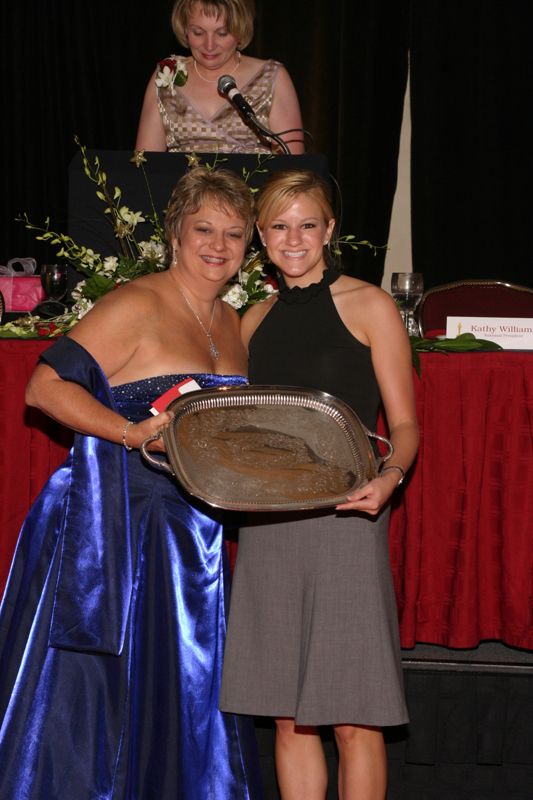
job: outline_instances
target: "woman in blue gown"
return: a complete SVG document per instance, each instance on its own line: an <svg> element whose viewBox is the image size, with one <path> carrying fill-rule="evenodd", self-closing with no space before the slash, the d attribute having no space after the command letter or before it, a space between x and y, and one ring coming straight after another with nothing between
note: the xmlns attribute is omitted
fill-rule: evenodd
<svg viewBox="0 0 533 800"><path fill-rule="evenodd" d="M218 711L219 686L226 626L228 575L221 522L215 514L184 494L172 478L149 467L137 451L141 443L169 422L169 413L152 416L148 410L157 396L190 375L203 388L244 382L246 364L236 312L218 299L218 292L239 267L253 227L253 203L248 187L231 173L195 168L180 180L172 196L164 223L174 259L166 272L142 277L105 296L64 338L45 352L29 383L26 400L76 431L75 443L65 464L54 473L30 512L22 530L0 614L0 797L4 800L236 800L259 797L252 723L249 719ZM152 449L164 449L158 440Z"/></svg>

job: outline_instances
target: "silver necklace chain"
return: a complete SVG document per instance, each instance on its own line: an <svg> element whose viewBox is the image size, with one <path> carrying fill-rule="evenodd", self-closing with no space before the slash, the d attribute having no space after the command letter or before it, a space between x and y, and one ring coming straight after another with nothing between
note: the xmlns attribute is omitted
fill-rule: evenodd
<svg viewBox="0 0 533 800"><path fill-rule="evenodd" d="M205 82L210 84L217 83L219 79L218 77L214 79L208 79L203 76L200 72L196 61L193 56L193 63L195 71L199 78ZM233 71L233 75L236 73L240 66L241 56L240 51L236 51L237 65Z"/></svg>
<svg viewBox="0 0 533 800"><path fill-rule="evenodd" d="M176 284L176 287L199 324L209 343L209 349L212 357L216 360L221 356L215 344L211 332L216 308L218 300L218 297L214 299L211 315L209 326L207 329L201 319L194 309L186 296Z"/></svg>

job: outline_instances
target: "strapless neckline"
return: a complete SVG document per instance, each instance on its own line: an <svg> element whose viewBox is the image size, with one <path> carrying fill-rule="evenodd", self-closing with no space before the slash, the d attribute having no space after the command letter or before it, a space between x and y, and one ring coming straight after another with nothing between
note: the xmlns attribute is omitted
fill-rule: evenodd
<svg viewBox="0 0 533 800"><path fill-rule="evenodd" d="M212 380L216 384L222 383L226 380L233 382L247 382L247 377L233 374L203 373L198 373L190 372L188 373L179 373L158 375L118 384L111 386L112 392L120 391L127 387L143 385L148 389L153 386L154 387L165 384L167 389L179 382L188 378L192 378L198 382L203 388L202 383Z"/></svg>

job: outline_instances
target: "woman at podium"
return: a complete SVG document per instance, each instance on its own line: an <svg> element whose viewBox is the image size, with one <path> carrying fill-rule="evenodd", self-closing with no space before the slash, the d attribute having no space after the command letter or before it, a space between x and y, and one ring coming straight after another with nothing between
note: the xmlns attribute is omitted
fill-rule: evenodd
<svg viewBox="0 0 533 800"><path fill-rule="evenodd" d="M297 154L304 152L302 124L298 98L290 76L283 65L272 59L264 60L244 55L240 52L250 43L253 35L254 0L176 0L171 17L173 30L180 44L190 50L190 57L172 55L159 63L146 88L136 142L136 150L183 152L266 153L281 152L281 148L261 133L261 127L280 135L290 152ZM234 81L219 82L223 76Z"/></svg>

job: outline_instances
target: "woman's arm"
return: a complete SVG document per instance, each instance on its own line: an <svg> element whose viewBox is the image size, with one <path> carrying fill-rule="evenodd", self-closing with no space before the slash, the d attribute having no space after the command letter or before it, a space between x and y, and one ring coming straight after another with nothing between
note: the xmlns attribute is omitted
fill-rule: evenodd
<svg viewBox="0 0 533 800"><path fill-rule="evenodd" d="M372 287L371 296L365 306L363 325L368 335L374 369L379 387L389 429L389 436L395 452L385 466L397 465L405 474L415 458L418 445L418 431L414 395L411 349L406 331L395 304L388 294ZM350 495L348 502L338 506L339 510L359 510L376 515L393 493L402 476L400 471L391 469Z"/></svg>
<svg viewBox="0 0 533 800"><path fill-rule="evenodd" d="M278 73L275 85L272 106L269 121L271 130L275 133L287 130L302 129L302 122L300 108L296 91L292 81L285 67L281 66ZM289 147L292 154L300 154L305 151L304 140L304 133L295 130L281 137Z"/></svg>
<svg viewBox="0 0 533 800"><path fill-rule="evenodd" d="M145 92L135 146L135 150L143 150L155 152L159 151L163 152L167 150L166 138L163 124L157 100L157 91L155 81L157 70L153 73Z"/></svg>
<svg viewBox="0 0 533 800"><path fill-rule="evenodd" d="M39 364L30 378L26 391L26 403L39 409L62 424L77 432L108 440L120 444L126 444L130 447L139 448L143 441L167 425L171 420L171 414L165 412L155 417L151 417L135 425L131 424L124 429L127 420L119 414L101 404L87 390L75 383L61 379L52 367L45 364ZM162 443L156 442L153 449L164 450Z"/></svg>
<svg viewBox="0 0 533 800"><path fill-rule="evenodd" d="M120 288L102 298L96 305L75 327L68 335L81 345L93 356L108 378L116 373L134 358L136 349L140 340L139 319L143 319L143 294L133 285ZM26 391L26 401L28 405L36 407L54 419L78 432L103 438L116 443L123 443L124 424L128 421L116 412L101 404L85 389L76 383L61 379L52 367L39 363L30 379ZM139 447L143 441L168 423L172 417L166 413L145 420L138 424L128 426L125 436L128 446ZM164 449L158 443L154 449Z"/></svg>

